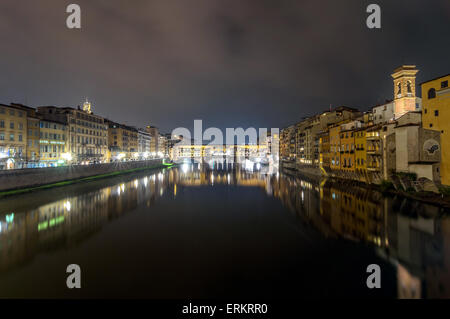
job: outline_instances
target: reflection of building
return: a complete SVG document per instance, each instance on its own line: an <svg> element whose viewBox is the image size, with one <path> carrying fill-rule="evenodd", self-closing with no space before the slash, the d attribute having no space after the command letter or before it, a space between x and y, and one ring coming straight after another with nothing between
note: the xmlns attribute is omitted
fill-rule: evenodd
<svg viewBox="0 0 450 319"><path fill-rule="evenodd" d="M449 85L450 79L450 75L446 75L423 83L421 85L423 105L422 113L423 127L427 129L438 131L442 134L441 141L442 145L442 159L440 175L441 175L441 182L446 185L450 185L450 89Z"/></svg>
<svg viewBox="0 0 450 319"><path fill-rule="evenodd" d="M402 198L384 198L378 193L364 188L352 187L343 187L336 183L323 181L318 188L312 183L296 178L283 176L279 178L267 180L272 184L273 194L290 210L302 217L302 223L311 224L323 234L328 237L338 236L350 240L371 243L381 257L394 264L397 274L397 294L399 298L448 298L450 291L450 253L450 223L447 219L422 217L422 214L438 216L440 208Z"/></svg>
<svg viewBox="0 0 450 319"><path fill-rule="evenodd" d="M442 260L431 267L427 267L426 272L426 279L427 285L426 289L427 297L432 298L450 298L450 219L448 218L442 220L440 229L442 238Z"/></svg>
<svg viewBox="0 0 450 319"><path fill-rule="evenodd" d="M49 202L49 196L36 195L31 204L18 202L14 203L0 202L0 211L4 211L6 206L15 212L17 207L22 212L16 213L0 214L0 275L9 270L32 261L40 252L58 249L73 245L87 239L97 232L101 230L102 226L114 219L134 210L140 205L150 206L156 199L162 195L169 185L169 179L174 181L173 172L166 173L171 178L164 178L162 173L150 175L118 184L82 193L78 195L53 199ZM58 196L65 196L63 192Z"/></svg>

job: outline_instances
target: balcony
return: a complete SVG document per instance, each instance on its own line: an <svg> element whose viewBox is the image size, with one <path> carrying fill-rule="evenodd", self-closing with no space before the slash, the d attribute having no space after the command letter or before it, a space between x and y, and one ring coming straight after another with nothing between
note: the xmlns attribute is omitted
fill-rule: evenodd
<svg viewBox="0 0 450 319"><path fill-rule="evenodd" d="M381 152L380 148L368 148L367 150L367 154L376 155L381 154Z"/></svg>
<svg viewBox="0 0 450 319"><path fill-rule="evenodd" d="M375 162L371 162L373 163L368 164L367 169L370 171L380 171L381 167L381 165Z"/></svg>
<svg viewBox="0 0 450 319"><path fill-rule="evenodd" d="M369 140L379 140L380 138L379 133L377 132L373 134L369 134L369 132L366 136L366 139Z"/></svg>

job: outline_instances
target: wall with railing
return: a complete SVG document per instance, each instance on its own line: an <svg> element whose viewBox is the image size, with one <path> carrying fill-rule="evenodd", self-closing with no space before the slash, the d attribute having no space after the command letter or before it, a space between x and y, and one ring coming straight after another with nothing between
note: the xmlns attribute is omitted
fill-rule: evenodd
<svg viewBox="0 0 450 319"><path fill-rule="evenodd" d="M86 165L76 165L56 167L23 169L13 170L4 170L0 171L0 191L19 189L39 186L84 178L94 176L135 169L157 167L162 166L163 160L161 159L151 159L153 160L139 161L118 162Z"/></svg>

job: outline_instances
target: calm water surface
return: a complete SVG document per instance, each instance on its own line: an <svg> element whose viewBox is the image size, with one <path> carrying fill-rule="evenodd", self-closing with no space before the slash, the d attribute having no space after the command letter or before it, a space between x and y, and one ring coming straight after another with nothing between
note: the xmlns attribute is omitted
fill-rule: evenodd
<svg viewBox="0 0 450 319"><path fill-rule="evenodd" d="M343 187L328 181L314 182L281 174L273 175L241 171L209 170L186 165L179 168L146 172L0 199L0 297L68 298L172 298L245 297L264 298L387 297L450 298L450 220L439 208L400 198L383 198L380 194L357 188ZM69 290L66 286L66 267L70 264L79 264L82 272L82 289ZM366 287L367 265L379 264L382 271L382 289L371 290Z"/></svg>

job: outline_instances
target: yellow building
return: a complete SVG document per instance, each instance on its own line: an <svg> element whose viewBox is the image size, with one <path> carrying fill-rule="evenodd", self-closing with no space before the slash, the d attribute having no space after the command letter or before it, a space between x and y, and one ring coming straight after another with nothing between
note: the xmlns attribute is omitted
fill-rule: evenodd
<svg viewBox="0 0 450 319"><path fill-rule="evenodd" d="M367 152L366 137L366 130L365 128L362 128L355 130L354 135L355 133L355 165L356 171L362 179L366 176L367 172L367 155L366 150Z"/></svg>
<svg viewBox="0 0 450 319"><path fill-rule="evenodd" d="M330 141L330 133L328 129L327 130L320 133L319 136L319 161L320 167L323 173L327 174L329 171L331 163Z"/></svg>
<svg viewBox="0 0 450 319"><path fill-rule="evenodd" d="M108 145L110 153L111 160L115 161L118 160L135 160L139 158L138 147L138 129L124 125L107 120L104 121L108 124Z"/></svg>
<svg viewBox="0 0 450 319"><path fill-rule="evenodd" d="M25 111L27 116L27 134L25 163L24 163L23 167L32 168L38 166L40 157L39 155L40 147L39 141L40 137L39 130L39 124L40 120L36 113L36 109L20 104L15 103L11 103L11 106L16 107L20 109Z"/></svg>
<svg viewBox="0 0 450 319"><path fill-rule="evenodd" d="M288 127L281 130L280 135L280 140L279 144L280 150L280 159L288 161L295 161L296 155L296 125L292 125Z"/></svg>
<svg viewBox="0 0 450 319"><path fill-rule="evenodd" d="M341 161L341 147L340 136L341 126L339 125L335 125L330 127L329 132L330 154L330 169L333 170L338 170L340 169Z"/></svg>
<svg viewBox="0 0 450 319"><path fill-rule="evenodd" d="M33 167L38 166L39 161L40 157L40 119L35 116L29 115L27 119L27 159L28 167Z"/></svg>
<svg viewBox="0 0 450 319"><path fill-rule="evenodd" d="M351 172L355 172L355 142L354 133L352 128L344 128L345 129L341 129L340 138L341 150L340 148L341 154L341 165L340 167L342 171Z"/></svg>
<svg viewBox="0 0 450 319"><path fill-rule="evenodd" d="M12 169L23 168L26 162L27 130L27 116L26 109L15 105L0 105L0 169Z"/></svg>
<svg viewBox="0 0 450 319"><path fill-rule="evenodd" d="M421 84L422 98L422 122L423 128L439 131L441 132L441 165L440 172L442 185L450 185L450 90L449 86L450 78L450 74L444 76L427 81Z"/></svg>
<svg viewBox="0 0 450 319"><path fill-rule="evenodd" d="M62 165L67 164L68 157L65 153L69 151L66 145L67 139L67 126L62 122L58 122L58 121L41 119L40 124L40 164L44 166L58 166Z"/></svg>
<svg viewBox="0 0 450 319"><path fill-rule="evenodd" d="M380 132L383 126L379 125L374 125L366 129L366 151L367 161L366 159L367 166L367 170L370 176L370 181L375 183L379 183L383 178L383 167L381 145L381 139Z"/></svg>
<svg viewBox="0 0 450 319"><path fill-rule="evenodd" d="M87 100L83 105L83 109L67 107L61 108L53 106L42 106L37 108L39 113L43 115L47 119L55 120L66 124L68 128L67 135L67 150L70 154L71 164L106 162L108 154L108 135L107 137L108 128L103 117L92 113L92 105Z"/></svg>

